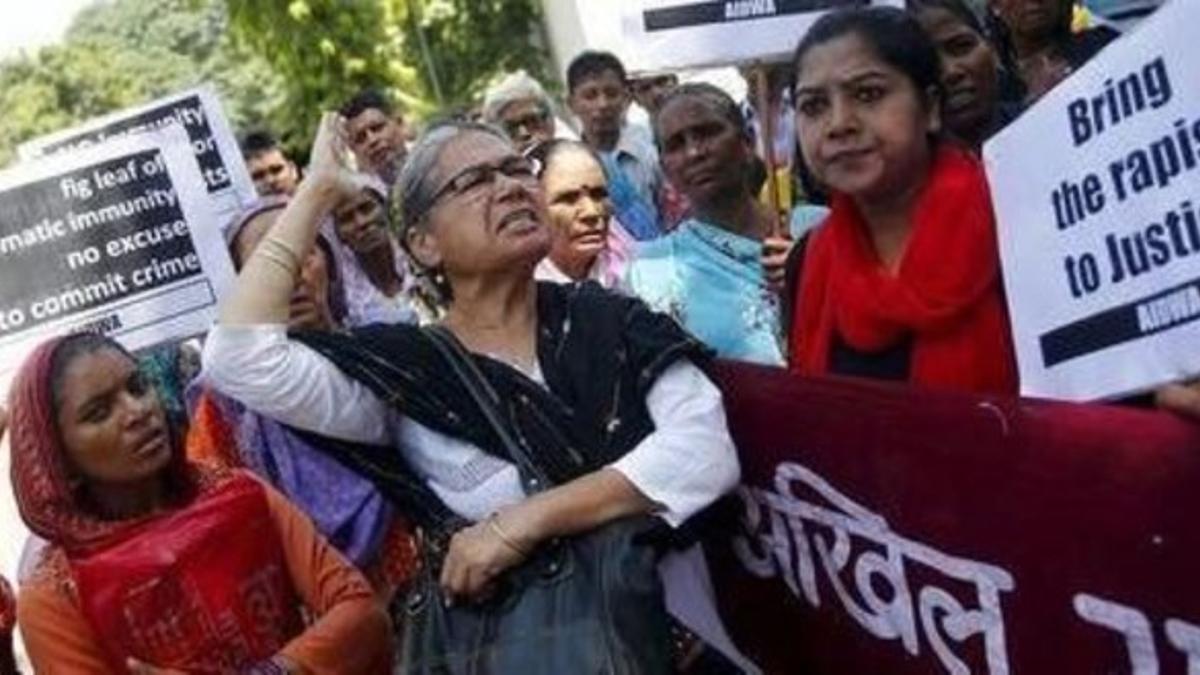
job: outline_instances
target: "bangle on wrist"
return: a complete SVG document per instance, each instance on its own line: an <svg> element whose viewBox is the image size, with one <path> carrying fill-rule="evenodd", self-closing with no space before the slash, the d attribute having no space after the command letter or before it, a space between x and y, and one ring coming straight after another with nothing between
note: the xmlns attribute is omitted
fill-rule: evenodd
<svg viewBox="0 0 1200 675"><path fill-rule="evenodd" d="M305 256L295 251L293 247L276 237L268 236L261 241L260 246L269 246L271 250L274 250L288 257L294 264L298 268L302 266L302 262Z"/></svg>
<svg viewBox="0 0 1200 675"><path fill-rule="evenodd" d="M488 518L486 522L490 530L508 547L525 558L529 557L532 554L530 548L521 544L507 533L501 525L499 521L499 512L493 512Z"/></svg>
<svg viewBox="0 0 1200 675"><path fill-rule="evenodd" d="M274 263L283 270L293 279L298 275L301 267L301 257L290 247L284 243L271 237L265 237L255 250L254 254Z"/></svg>
<svg viewBox="0 0 1200 675"><path fill-rule="evenodd" d="M271 250L257 250L253 256L262 259L272 264L282 271L289 279L294 279L298 271L292 264L290 260Z"/></svg>

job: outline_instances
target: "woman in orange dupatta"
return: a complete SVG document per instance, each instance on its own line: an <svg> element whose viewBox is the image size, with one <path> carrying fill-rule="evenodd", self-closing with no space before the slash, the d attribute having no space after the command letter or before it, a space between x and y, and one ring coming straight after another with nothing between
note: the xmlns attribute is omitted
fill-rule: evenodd
<svg viewBox="0 0 1200 675"><path fill-rule="evenodd" d="M274 490L242 471L214 472L186 462L178 429L169 424L160 402L139 373L132 357L114 341L95 335L76 335L44 343L28 357L10 391L13 490L28 528L49 542L30 578L21 585L17 614L30 658L37 672L104 673L129 671L143 673L375 673L388 671L392 654L389 621L364 578L318 535L310 522ZM314 619L306 626L301 609Z"/></svg>

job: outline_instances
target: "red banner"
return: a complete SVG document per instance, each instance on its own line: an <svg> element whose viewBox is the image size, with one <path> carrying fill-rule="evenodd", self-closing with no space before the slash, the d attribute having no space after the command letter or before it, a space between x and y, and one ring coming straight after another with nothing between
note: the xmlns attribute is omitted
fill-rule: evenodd
<svg viewBox="0 0 1200 675"><path fill-rule="evenodd" d="M720 371L731 427L741 453L744 486L739 493L741 523L736 537L709 548L724 618L740 647L768 672L812 675L1003 674L1200 674L1200 427L1160 413L1105 406L985 398L842 380L804 380L758 366L722 365Z"/></svg>

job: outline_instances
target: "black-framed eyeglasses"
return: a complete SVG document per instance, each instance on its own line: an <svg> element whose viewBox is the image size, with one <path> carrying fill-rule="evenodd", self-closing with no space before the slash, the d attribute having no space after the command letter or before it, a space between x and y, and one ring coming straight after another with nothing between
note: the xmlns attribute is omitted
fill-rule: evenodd
<svg viewBox="0 0 1200 675"><path fill-rule="evenodd" d="M547 124L549 120L549 115L541 111L534 111L520 117L501 120L504 130L511 136L515 136L523 129L528 132L544 128Z"/></svg>
<svg viewBox="0 0 1200 675"><path fill-rule="evenodd" d="M433 208L439 201L448 196L461 196L494 183L497 173L524 183L537 183L538 164L535 159L519 156L510 156L494 164L481 164L465 168L447 180L433 193L424 210L426 212Z"/></svg>

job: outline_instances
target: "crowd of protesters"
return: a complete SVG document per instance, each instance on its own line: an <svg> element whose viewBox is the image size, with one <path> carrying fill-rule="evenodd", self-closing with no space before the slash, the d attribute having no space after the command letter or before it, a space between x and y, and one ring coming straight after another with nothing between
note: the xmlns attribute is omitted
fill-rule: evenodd
<svg viewBox="0 0 1200 675"><path fill-rule="evenodd" d="M845 375L984 394L1016 395L1018 380L989 192L979 156L982 144L1158 4L1094 1L1085 27L1072 0L990 0L984 10L964 0L907 0L907 9L861 8L829 13L801 38L791 60L751 74L748 99L668 73L629 74L613 54L584 51L567 67L564 102L524 71L506 74L484 94L477 113L430 122L414 139L411 121L380 91L365 91L322 118L308 165L301 168L265 130L244 134L243 156L260 197L223 230L238 277L202 347L200 373L170 392L154 388L133 356L111 339L83 333L46 341L23 365L0 417L13 449L13 492L30 531L16 597L0 578L0 673L15 671L9 643L15 621L38 672L178 672L173 663L203 664L214 672L445 672L532 672L520 660L550 659L563 672L753 672L721 626L691 523L738 482L740 469L718 389L705 372L714 356L787 368L798 376ZM504 615L498 596L532 596L538 579L552 579L564 540L578 556L620 554L627 587L615 610L591 595L551 602L563 629L522 653L477 624L479 615ZM1156 391L1156 405L1200 418L1200 391L1182 382ZM206 620L206 598L254 609ZM128 600L129 583L189 579ZM630 119L635 101L648 123Z"/></svg>

